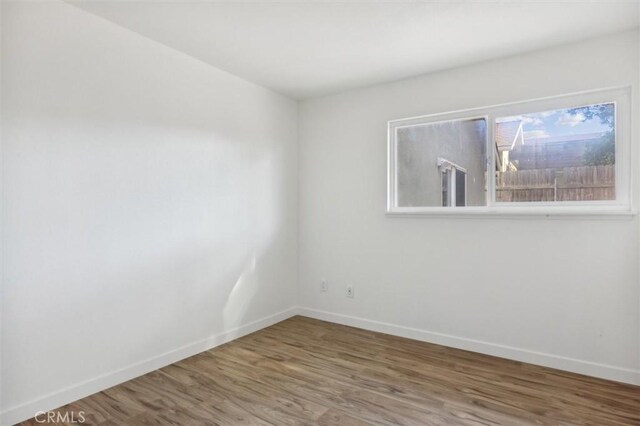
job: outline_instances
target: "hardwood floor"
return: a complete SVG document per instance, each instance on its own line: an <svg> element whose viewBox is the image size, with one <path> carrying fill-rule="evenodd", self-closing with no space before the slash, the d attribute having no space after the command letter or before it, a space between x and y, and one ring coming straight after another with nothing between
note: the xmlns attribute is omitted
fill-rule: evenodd
<svg viewBox="0 0 640 426"><path fill-rule="evenodd" d="M127 382L60 408L59 413L84 413L85 424L116 425L190 425L211 424L292 425L307 424L330 425L514 425L539 424L640 425L640 387L612 382L479 354L348 327L302 317L295 317L273 326ZM40 424L31 419L25 425Z"/></svg>

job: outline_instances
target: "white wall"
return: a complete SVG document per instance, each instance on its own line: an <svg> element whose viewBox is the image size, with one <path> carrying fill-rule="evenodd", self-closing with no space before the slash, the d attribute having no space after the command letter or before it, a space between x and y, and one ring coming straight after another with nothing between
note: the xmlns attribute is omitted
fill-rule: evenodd
<svg viewBox="0 0 640 426"><path fill-rule="evenodd" d="M2 320L2 372L4 424L32 416L34 409L47 409L72 400L287 316L296 302L297 208L297 104L293 101L235 77L62 2L23 2L2 4L2 69L4 172L4 310Z"/></svg>
<svg viewBox="0 0 640 426"><path fill-rule="evenodd" d="M613 220L567 219L394 218L385 216L386 186L386 124L389 120L620 85L632 85L636 101L638 93L638 33L631 32L392 83L307 101L300 103L299 202L300 303L308 315L508 357L640 384L638 253L638 219ZM345 285L355 286L355 299L345 298ZM329 280L329 292L320 293L320 278ZM633 147L637 153L637 127Z"/></svg>

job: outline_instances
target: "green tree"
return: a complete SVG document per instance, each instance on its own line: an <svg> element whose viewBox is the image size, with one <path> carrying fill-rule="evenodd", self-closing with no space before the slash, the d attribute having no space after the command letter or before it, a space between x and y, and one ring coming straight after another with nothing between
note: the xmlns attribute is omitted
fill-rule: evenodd
<svg viewBox="0 0 640 426"><path fill-rule="evenodd" d="M597 142L591 144L586 147L584 155L584 159L585 165L611 165L615 164L615 139L613 130L610 130Z"/></svg>
<svg viewBox="0 0 640 426"><path fill-rule="evenodd" d="M604 104L592 105L583 107L573 108L567 110L569 114L574 115L582 114L585 118L585 121L591 120L595 118L598 118L602 124L607 125L610 129L614 129L615 119L615 109L613 103Z"/></svg>
<svg viewBox="0 0 640 426"><path fill-rule="evenodd" d="M615 111L614 104L611 103L607 104L601 104L569 109L569 114L576 115L580 114L585 117L585 121L598 118L602 124L606 125L609 129L598 142L588 145L584 154L584 161L586 165L611 165L615 164Z"/></svg>

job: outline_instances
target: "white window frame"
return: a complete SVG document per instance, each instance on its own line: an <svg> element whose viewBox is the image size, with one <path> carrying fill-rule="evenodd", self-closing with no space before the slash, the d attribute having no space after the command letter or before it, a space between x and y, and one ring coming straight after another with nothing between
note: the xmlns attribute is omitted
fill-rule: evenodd
<svg viewBox="0 0 640 426"><path fill-rule="evenodd" d="M388 167L387 190L387 214L404 216L427 215L461 216L474 215L499 216L631 216L636 214L633 197L632 178L632 167L634 155L631 138L632 118L631 86L620 87L587 91L524 101L395 120L388 121ZM495 197L495 166L494 131L496 118L505 117L598 104L613 103L615 107L615 174L616 200L537 202L496 202ZM486 206L446 207L401 207L397 205L397 182L396 178L397 140L398 129L420 125L473 119L485 119L487 127L486 137L487 191Z"/></svg>
<svg viewBox="0 0 640 426"><path fill-rule="evenodd" d="M444 158L440 157L437 160L437 165L440 171L441 175L447 174L447 182L448 188L447 195L449 199L448 201L452 207L457 207L456 203L457 197L457 180L456 171L462 171L465 175L464 187L465 191L465 197L464 201L466 207L467 201L467 170L464 168ZM441 195L441 200L440 205L443 206L444 200L442 195L442 191L440 191Z"/></svg>

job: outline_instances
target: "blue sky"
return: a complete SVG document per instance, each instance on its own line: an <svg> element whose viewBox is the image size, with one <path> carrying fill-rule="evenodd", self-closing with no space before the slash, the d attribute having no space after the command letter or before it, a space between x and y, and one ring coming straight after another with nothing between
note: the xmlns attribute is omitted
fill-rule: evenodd
<svg viewBox="0 0 640 426"><path fill-rule="evenodd" d="M519 116L524 122L523 127L525 139L529 138L561 136L581 134L606 132L610 130L609 126L601 123L600 118L596 116L589 120L582 113L574 114L570 114L567 109L556 110L526 114Z"/></svg>

